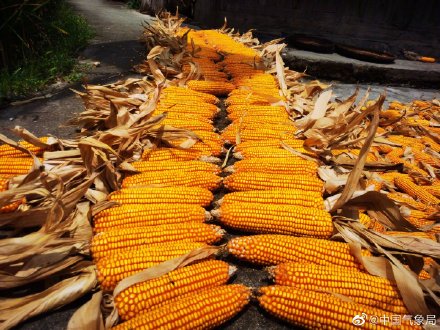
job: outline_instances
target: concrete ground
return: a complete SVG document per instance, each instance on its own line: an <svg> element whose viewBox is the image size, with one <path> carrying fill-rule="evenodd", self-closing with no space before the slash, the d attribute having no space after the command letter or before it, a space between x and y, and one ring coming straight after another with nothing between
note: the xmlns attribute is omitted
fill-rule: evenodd
<svg viewBox="0 0 440 330"><path fill-rule="evenodd" d="M96 32L96 36L88 47L81 52L81 57L88 60L98 61L102 64L88 73L87 82L94 84L102 84L111 82L134 75L130 70L134 63L141 62L145 55L144 47L137 41L142 32L142 23L152 18L125 8L121 3L103 0L68 0L81 14L85 16ZM0 110L0 131L6 135L8 129L16 125L20 125L39 135L52 134L61 137L71 137L75 132L75 128L62 126L65 122L83 109L80 99L76 98L67 87L51 98L34 102L20 106L10 106ZM271 317L259 308L256 303L251 303L246 310L222 327L226 329L292 329L292 326L287 325ZM54 329L64 329L71 315L88 297L84 298L61 309L33 319L21 325L17 329L27 330ZM416 89L405 87L388 87L376 84L371 86L372 90L372 98L387 88L388 100L397 100L405 102L415 99L425 99L440 98L440 93L433 89ZM227 258L228 262L237 265L240 269L234 279L234 283L243 283L252 287L256 287L268 284L265 273L262 269L247 265L238 264L236 260ZM336 96L343 98L351 95L356 87L356 84L327 81L332 83L333 89ZM368 86L364 84L359 86L364 91ZM80 83L72 88L81 89Z"/></svg>

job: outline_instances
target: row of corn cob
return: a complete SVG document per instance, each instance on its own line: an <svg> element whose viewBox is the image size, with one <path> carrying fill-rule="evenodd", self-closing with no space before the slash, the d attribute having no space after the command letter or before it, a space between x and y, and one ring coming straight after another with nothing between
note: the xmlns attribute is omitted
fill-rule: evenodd
<svg viewBox="0 0 440 330"><path fill-rule="evenodd" d="M204 42L204 35L198 32L190 32L189 37L193 38L191 45L195 48L193 61L201 67L203 80L192 80L187 83L188 88L171 86L162 90L156 113L168 112L168 117L161 123L193 131L201 140L188 149L165 148L161 147L143 152L142 160L131 163L139 173L125 178L122 184L122 189L109 195L109 199L122 205L102 211L94 217L96 235L93 240L92 251L97 264L99 278L102 289L111 290L123 279L142 270L200 247L218 242L224 233L220 227L204 223L211 220L211 214L204 209L213 201L212 190L217 189L222 179L217 175L222 171L217 165L204 161L223 153L223 141L215 131L212 121L219 111L217 107L219 100L215 96L229 92L230 83L226 82L226 74L218 70L219 54ZM235 268L222 261L208 260L178 269L158 278L134 285L120 292L115 298L115 305L122 320L126 320L114 329L151 328L209 328L221 324L239 312L249 301L250 290L242 285L225 285ZM191 69L189 65L183 68L185 72Z"/></svg>
<svg viewBox="0 0 440 330"><path fill-rule="evenodd" d="M240 231L256 233L261 235L234 238L228 244L228 251L239 259L260 265L279 265L269 270L275 281L275 286L260 288L259 304L271 313L288 321L309 328L349 328L353 317L363 312L376 315L406 314L407 310L394 282L367 274L351 254L348 244L327 240L333 234L332 217L323 209L322 184L317 177L317 167L315 163L296 156L281 147L282 142L303 153L314 156L303 148L302 141L294 139L295 128L283 106L271 105L273 99L280 99L277 86L272 76L252 67L251 63L258 55L249 55L248 50L241 53L242 48L232 42L216 38L215 43L226 56L225 69L231 76L236 88L226 99L228 115L233 123L221 133L225 141L236 145L234 157L241 160L225 169L232 174L224 180L225 187L235 192L227 194L217 202L218 208L211 212L226 226ZM348 297L350 301L343 300L327 291ZM377 160L372 153L369 160L373 162ZM403 323L403 327L411 327L408 321ZM369 251L362 251L367 256Z"/></svg>

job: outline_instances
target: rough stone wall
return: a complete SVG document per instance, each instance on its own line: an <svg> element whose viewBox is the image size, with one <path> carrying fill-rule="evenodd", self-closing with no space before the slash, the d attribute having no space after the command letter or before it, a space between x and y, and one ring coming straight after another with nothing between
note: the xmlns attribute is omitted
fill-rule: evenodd
<svg viewBox="0 0 440 330"><path fill-rule="evenodd" d="M382 50L387 50L399 55L403 49L416 51L429 56L440 56L440 1L432 0L325 0L217 0L197 0L195 7L195 20L203 25L211 27L220 27L223 23L224 17L227 17L230 26L238 27L242 32L253 27L261 32L279 34L283 36L293 33L303 33L326 38L336 42Z"/></svg>

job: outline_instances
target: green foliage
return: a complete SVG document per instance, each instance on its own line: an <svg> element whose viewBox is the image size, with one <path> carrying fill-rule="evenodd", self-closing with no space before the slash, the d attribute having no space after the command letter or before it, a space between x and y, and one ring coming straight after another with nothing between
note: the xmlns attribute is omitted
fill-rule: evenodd
<svg viewBox="0 0 440 330"><path fill-rule="evenodd" d="M54 81L61 76L69 73L75 66L76 60L72 57L80 48L85 46L93 33L84 18L77 15L63 0L23 0L19 1L7 0L0 3L0 34L2 35L0 53L2 66L0 72L0 99L17 97L33 92ZM80 79L79 74L72 74L68 79L76 77Z"/></svg>
<svg viewBox="0 0 440 330"><path fill-rule="evenodd" d="M130 0L127 2L127 6L132 9L140 9L141 5L141 0Z"/></svg>

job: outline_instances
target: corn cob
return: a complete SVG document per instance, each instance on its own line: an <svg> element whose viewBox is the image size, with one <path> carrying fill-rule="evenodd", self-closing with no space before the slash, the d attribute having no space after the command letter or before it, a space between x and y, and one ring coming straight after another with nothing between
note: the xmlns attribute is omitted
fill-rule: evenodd
<svg viewBox="0 0 440 330"><path fill-rule="evenodd" d="M305 160L301 158L295 158L291 157L289 158L254 158L242 160L235 163L231 166L224 169L227 172L236 173L243 172L250 172L248 171L256 172L292 175L302 174L306 175L307 174L315 176L317 172L317 164L311 161Z"/></svg>
<svg viewBox="0 0 440 330"><path fill-rule="evenodd" d="M296 325L310 329L324 328L327 329L356 329L352 322L355 315L361 315L364 313L369 316L374 315L386 316L388 320L392 319L392 314L380 309L342 300L330 294L306 290L293 287L278 286L262 287L260 291L263 295L259 297L260 306L272 314ZM363 329L393 329L396 327L389 323L384 325L379 322L380 326L367 321L362 326ZM405 329L415 329L420 327L410 325L409 321L402 320L398 328Z"/></svg>
<svg viewBox="0 0 440 330"><path fill-rule="evenodd" d="M398 291L396 283L392 282L387 279L360 272L355 269L348 269L344 267L329 265L302 264L286 263L277 266L270 270L276 285L287 286L313 291L319 291L319 288L324 288L329 291L347 296L357 303L385 310L392 313L399 314L407 314L408 312Z"/></svg>
<svg viewBox="0 0 440 330"><path fill-rule="evenodd" d="M151 172L146 172L128 177L123 180L122 185L123 188L138 186L144 185L142 186L156 185L165 187L170 186L176 186L199 187L211 190L217 189L222 179L218 176L212 173L206 172L191 172L180 170L167 170L169 171Z"/></svg>
<svg viewBox="0 0 440 330"><path fill-rule="evenodd" d="M113 290L119 281L136 273L165 261L178 257L198 248L205 246L205 244L200 242L180 241L175 241L167 243L152 245L118 252L96 260L97 274L101 287L105 290Z"/></svg>
<svg viewBox="0 0 440 330"><path fill-rule="evenodd" d="M109 200L125 204L138 204L136 203L146 204L165 203L172 204L176 203L183 204L191 204L205 206L209 205L213 199L213 194L207 189L196 187L177 187L157 188L138 187L134 188L125 188L111 193L108 197Z"/></svg>
<svg viewBox="0 0 440 330"><path fill-rule="evenodd" d="M324 202L322 197L319 193L299 190L291 189L277 189L275 190L261 190L237 192L227 194L221 199L217 201L217 205L237 203L250 203L275 204L308 207L316 209L324 209Z"/></svg>
<svg viewBox="0 0 440 330"><path fill-rule="evenodd" d="M280 121L284 121L289 120L289 116L287 112L284 110L278 110L280 111L270 113L270 114L263 112L258 112L254 113L250 112L238 112L230 113L228 114L228 118L232 121L238 121L243 120L252 121L250 120L259 121L269 121L274 119L272 118L276 118L280 120Z"/></svg>
<svg viewBox="0 0 440 330"><path fill-rule="evenodd" d="M432 104L430 102L421 100L415 100L411 103L415 106L418 107L428 107Z"/></svg>
<svg viewBox="0 0 440 330"><path fill-rule="evenodd" d="M426 239L435 240L435 236L426 232L419 231L413 232L408 232L390 231L386 231L384 234L395 237L414 238L421 238Z"/></svg>
<svg viewBox="0 0 440 330"><path fill-rule="evenodd" d="M381 190L383 186L383 182L378 181L373 179L367 179L365 185L367 187L373 186L374 187L374 191L379 191Z"/></svg>
<svg viewBox="0 0 440 330"><path fill-rule="evenodd" d="M378 144L380 145L373 146L372 149L382 154L386 154L392 151L393 149L394 148L389 145L385 144Z"/></svg>
<svg viewBox="0 0 440 330"><path fill-rule="evenodd" d="M24 153L6 144L2 145L0 145L0 158L14 158L18 157L19 158L26 157L30 156L26 153ZM25 141L19 141L18 143L21 147L25 148L33 153L37 155L41 155L45 150L44 149L33 145ZM48 137L42 137L38 139L44 143L47 143L48 139Z"/></svg>
<svg viewBox="0 0 440 330"><path fill-rule="evenodd" d="M215 117L218 112L218 110L209 109L204 107L200 105L194 107L187 105L163 105L159 104L156 108L154 114L171 113L179 113L193 115L197 115L206 118L211 119Z"/></svg>
<svg viewBox="0 0 440 330"><path fill-rule="evenodd" d="M5 178L0 178L0 192L8 190L9 184L9 180Z"/></svg>
<svg viewBox="0 0 440 330"><path fill-rule="evenodd" d="M434 206L440 203L440 200L433 196L433 195L426 191L426 189L417 185L411 181L408 177L404 176L399 176L394 179L394 184L400 189L417 200L417 199L423 202Z"/></svg>
<svg viewBox="0 0 440 330"><path fill-rule="evenodd" d="M431 138L427 136L422 136L421 138L423 143L425 143L425 144L436 152L439 153L440 151L440 145Z"/></svg>
<svg viewBox="0 0 440 330"><path fill-rule="evenodd" d="M315 177L311 177L310 175L289 175L281 174L263 173L241 172L239 173L235 173L225 178L223 182L226 188L233 191L259 190L280 189L301 189L305 191L312 191L322 193L323 185L322 181Z"/></svg>
<svg viewBox="0 0 440 330"><path fill-rule="evenodd" d="M369 229L382 233L386 231L386 229L382 224L377 221L372 219L367 215L363 213L359 213L359 222Z"/></svg>
<svg viewBox="0 0 440 330"><path fill-rule="evenodd" d="M178 269L160 277L147 281L139 283L126 289L115 297L115 306L117 307L120 317L124 320L130 319L140 314L164 304L173 299L189 293L193 293L208 288L226 284L230 276L235 272L235 268L222 261L216 260L209 260Z"/></svg>
<svg viewBox="0 0 440 330"><path fill-rule="evenodd" d="M181 205L177 204L160 204L128 204L104 210L94 216L94 227L95 233L117 228L127 228L149 226L153 226L189 222L202 222L211 219L210 214L202 207L197 205L185 204Z"/></svg>
<svg viewBox="0 0 440 330"><path fill-rule="evenodd" d="M234 153L234 157L238 159L266 158L292 158L291 162L297 162L298 160L302 160L302 158L294 154L289 151L282 148L270 147L250 147ZM303 148L295 148L299 152L307 153L312 156L315 154L310 153Z"/></svg>
<svg viewBox="0 0 440 330"><path fill-rule="evenodd" d="M92 240L91 250L94 258L98 259L116 252L122 250L149 244L155 244L169 242L176 240L184 240L202 242L209 244L217 242L223 236L224 232L221 228L217 226L194 222L166 225L143 227L136 227L124 229L114 229L99 233L94 236Z"/></svg>
<svg viewBox="0 0 440 330"><path fill-rule="evenodd" d="M408 105L403 104L397 101L393 101L389 103L389 107L390 109L403 110L407 110L408 106Z"/></svg>
<svg viewBox="0 0 440 330"><path fill-rule="evenodd" d="M14 176L26 174L29 172L32 167L33 163L33 159L30 157L15 157L5 156L4 158L0 158L0 176L4 178L10 178Z"/></svg>
<svg viewBox="0 0 440 330"><path fill-rule="evenodd" d="M276 147L281 148L282 143L284 143L288 145L293 148L302 148L303 146L304 141L302 140L291 138L285 138L287 139L271 140L263 140L251 141L243 142L235 146L234 151L239 152L249 148L262 147Z"/></svg>
<svg viewBox="0 0 440 330"><path fill-rule="evenodd" d="M429 193L436 197L440 197L440 186L432 185L430 186L420 186L423 187Z"/></svg>
<svg viewBox="0 0 440 330"><path fill-rule="evenodd" d="M192 112L201 114L206 112L212 114L210 115L215 115L220 109L215 105L210 103L200 102L187 101L183 100L175 101L170 101L167 99L162 99L158 104L157 110L170 109L167 111L172 112L176 111L179 112L188 112L186 111L179 111L183 108L186 108Z"/></svg>
<svg viewBox="0 0 440 330"><path fill-rule="evenodd" d="M350 268L360 269L361 265L356 260L350 253L350 248L348 244L339 242L322 239L305 237L298 237L283 235L256 235L254 236L245 236L235 238L229 241L227 247L229 253L242 260L259 265L274 265L286 262L311 263L322 265L332 264ZM370 255L369 251L363 250L362 255Z"/></svg>
<svg viewBox="0 0 440 330"><path fill-rule="evenodd" d="M205 116L197 114L183 113L172 112L168 112L167 117L166 115L166 120L170 120L189 121L194 121L207 123L212 124L212 119L208 118Z"/></svg>
<svg viewBox="0 0 440 330"><path fill-rule="evenodd" d="M387 193L387 197L391 199L400 205L404 205L408 207L422 211L426 211L427 212L432 213L436 210L434 208L430 207L423 203L415 201L414 199L409 196L409 195L398 192Z"/></svg>
<svg viewBox="0 0 440 330"><path fill-rule="evenodd" d="M239 114L243 115L248 114L258 114L275 115L275 116L280 113L281 114L288 114L286 108L282 106L269 106L247 105L232 105L227 108L228 115L229 114Z"/></svg>
<svg viewBox="0 0 440 330"><path fill-rule="evenodd" d="M160 171L179 170L190 171L203 172L207 172L217 174L221 172L220 168L217 165L200 161L160 161L156 162L142 161L138 161L130 163L137 171L142 172L155 172Z"/></svg>
<svg viewBox="0 0 440 330"><path fill-rule="evenodd" d="M236 284L234 285L225 285L207 289L181 297L148 312L143 313L132 319L113 328L114 330L133 329L204 329L211 329L217 327L241 311L244 306L249 302L250 294L250 290L242 285Z"/></svg>
<svg viewBox="0 0 440 330"><path fill-rule="evenodd" d="M169 148L159 148L155 149L146 149L142 155L142 159L150 162L171 160L176 161L199 160L204 161L215 162L219 161L219 159L207 157L207 155L200 151L194 150L183 149Z"/></svg>
<svg viewBox="0 0 440 330"><path fill-rule="evenodd" d="M160 123L164 125L169 125L174 127L181 128L189 130L198 130L211 132L215 129L214 128L211 123L200 121L189 121L185 119L179 120L181 119L169 119L167 118Z"/></svg>
<svg viewBox="0 0 440 330"><path fill-rule="evenodd" d="M205 81L191 80L187 82L187 84L188 88L195 91L207 93L217 96L221 96L226 95L232 91L236 87L232 84L227 82Z"/></svg>
<svg viewBox="0 0 440 330"><path fill-rule="evenodd" d="M25 202L25 198L24 198L21 200L14 201L8 204L1 207L0 208L0 214L9 213L16 211L19 207L21 205Z"/></svg>
<svg viewBox="0 0 440 330"><path fill-rule="evenodd" d="M206 93L197 92L193 90L185 88L177 87L173 86L169 86L163 90L161 94L161 96L163 96L167 98L176 98L176 100L179 100L179 97L190 98L198 98L194 100L202 99L205 102L215 104L219 103L219 99L213 95Z"/></svg>
<svg viewBox="0 0 440 330"><path fill-rule="evenodd" d="M222 224L235 229L263 234L273 233L278 234L288 234L321 238L330 238L333 232L333 226L331 217L329 213L323 209L311 208L300 206L278 205L236 202L238 203L223 203L219 209L212 211L212 214L220 218Z"/></svg>
<svg viewBox="0 0 440 330"><path fill-rule="evenodd" d="M263 140L268 139L276 139L278 140L284 137L292 137L295 131L295 130L290 131L280 130L275 130L268 128L263 128L256 130L242 130L237 134L229 132L225 132L221 134L223 140L232 144L237 144L237 137L239 134L240 142L255 141Z"/></svg>

